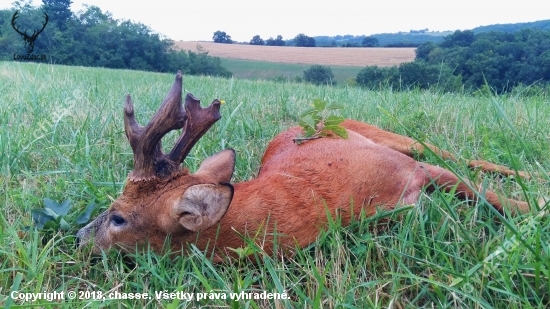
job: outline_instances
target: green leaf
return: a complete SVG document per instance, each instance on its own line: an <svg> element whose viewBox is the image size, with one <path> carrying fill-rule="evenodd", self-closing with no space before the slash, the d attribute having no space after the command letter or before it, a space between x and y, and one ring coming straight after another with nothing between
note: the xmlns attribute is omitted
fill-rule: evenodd
<svg viewBox="0 0 550 309"><path fill-rule="evenodd" d="M315 130L317 122L316 121L312 116L313 115L308 115L304 117L303 116L302 120L307 126L314 129ZM305 130L305 127L304 128Z"/></svg>
<svg viewBox="0 0 550 309"><path fill-rule="evenodd" d="M306 122L301 119L299 121L299 125L305 130L309 128L310 126L310 125L306 123Z"/></svg>
<svg viewBox="0 0 550 309"><path fill-rule="evenodd" d="M76 219L76 223L79 224L84 224L88 222L90 220L93 210L95 210L96 206L94 202L91 202L86 208Z"/></svg>
<svg viewBox="0 0 550 309"><path fill-rule="evenodd" d="M57 214L57 213L52 210L48 208L44 208L44 213L50 216L56 220L61 216Z"/></svg>
<svg viewBox="0 0 550 309"><path fill-rule="evenodd" d="M325 125L328 126L337 126L342 123L345 119L345 118L341 116L332 115L328 117L327 118L325 121Z"/></svg>
<svg viewBox="0 0 550 309"><path fill-rule="evenodd" d="M70 226L68 222L62 218L61 218L59 222L60 226L60 228L65 231L66 231L70 230Z"/></svg>
<svg viewBox="0 0 550 309"><path fill-rule="evenodd" d="M323 119L322 115L317 113L318 114L312 114L312 118L314 119L316 125L317 124L322 123Z"/></svg>
<svg viewBox="0 0 550 309"><path fill-rule="evenodd" d="M304 133L304 138L317 137L323 137L328 135L331 131L344 138L347 138L347 132L343 128L338 126L346 119L344 117L333 115L326 117L322 113L328 109L339 109L343 106L333 104L327 107L327 103L320 99L314 99L312 103L313 108L309 108L304 112L302 113L298 122L303 129Z"/></svg>
<svg viewBox="0 0 550 309"><path fill-rule="evenodd" d="M31 215L35 224L37 228L42 229L44 228L44 225L50 221L55 221L55 218L47 213L45 209L33 209L35 210L31 210Z"/></svg>
<svg viewBox="0 0 550 309"><path fill-rule="evenodd" d="M59 223L54 220L50 220L44 225L43 230L57 231L59 228Z"/></svg>
<svg viewBox="0 0 550 309"><path fill-rule="evenodd" d="M68 200L64 201L61 205L51 199L45 198L44 201L45 207L46 209L50 209L58 215L67 215L71 207L70 202L70 200Z"/></svg>
<svg viewBox="0 0 550 309"><path fill-rule="evenodd" d="M333 127L330 127L330 130L335 134L344 139L346 139L348 138L348 134L346 130L342 127L337 126Z"/></svg>
<svg viewBox="0 0 550 309"><path fill-rule="evenodd" d="M309 108L305 110L300 116L300 118L302 118L306 116L314 113L318 113L318 111L314 108Z"/></svg>
<svg viewBox="0 0 550 309"><path fill-rule="evenodd" d="M232 248L228 247L227 249L228 249L235 252L238 255L239 259L242 259L254 253L254 249L247 245L243 249L242 247L236 248Z"/></svg>
<svg viewBox="0 0 550 309"><path fill-rule="evenodd" d="M320 99L314 99L313 104L316 110L320 112L324 110L325 110L326 104L326 102Z"/></svg>
<svg viewBox="0 0 550 309"><path fill-rule="evenodd" d="M307 116L299 121L299 125L301 126L304 131L304 136L307 137L311 137L314 133L315 135L316 130L314 126L311 125L314 124L314 120L309 116Z"/></svg>
<svg viewBox="0 0 550 309"><path fill-rule="evenodd" d="M304 137L309 137L313 136L316 132L316 130L312 128L308 128L310 127L304 129Z"/></svg>

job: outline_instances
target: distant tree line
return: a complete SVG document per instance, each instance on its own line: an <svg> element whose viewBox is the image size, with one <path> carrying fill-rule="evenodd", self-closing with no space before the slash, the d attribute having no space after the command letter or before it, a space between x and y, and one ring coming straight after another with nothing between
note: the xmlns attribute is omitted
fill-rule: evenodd
<svg viewBox="0 0 550 309"><path fill-rule="evenodd" d="M280 46L284 46L288 45L281 35L277 35L277 36L274 40L273 36L266 40L262 39L260 35L254 35L248 43L250 45L255 45ZM235 43L231 38L231 36L224 31L219 30L214 33L212 38L214 43L218 43L231 44Z"/></svg>
<svg viewBox="0 0 550 309"><path fill-rule="evenodd" d="M370 36L366 37L364 37L360 44L357 42L349 42L342 44L342 47L379 47L380 45L378 39L374 37Z"/></svg>
<svg viewBox="0 0 550 309"><path fill-rule="evenodd" d="M315 47L316 43L315 39L304 34L300 33L293 39L288 42L284 40L282 36L279 34L275 40L271 37L265 41L258 35L253 36L249 43L251 45L256 45L279 46L284 46L291 45L299 47Z"/></svg>
<svg viewBox="0 0 550 309"><path fill-rule="evenodd" d="M497 32L483 32L475 35L473 31L457 31L445 37L441 43L426 42L417 47L415 61L388 68L366 67L359 72L356 78L357 84L369 88L376 88L382 85L397 88L419 87L423 89L433 87L438 87L450 91L466 89L476 90L482 88L486 84L495 91L500 93L512 90L515 86L539 84L547 86L550 82L550 31L525 29L513 33Z"/></svg>
<svg viewBox="0 0 550 309"><path fill-rule="evenodd" d="M452 31L429 31L429 29L423 29L419 30L411 30L406 32L390 33L380 33L369 36L377 39L380 47L416 47L426 42L440 43L444 38L444 36L452 34ZM476 34L493 31L508 32L510 33L525 29L542 30L550 30L550 19L540 21L523 23L505 24L500 24L477 27L471 30ZM332 46L355 47L371 47L362 45L362 40L368 36L362 35L347 35L325 36L314 36L318 46Z"/></svg>
<svg viewBox="0 0 550 309"><path fill-rule="evenodd" d="M255 35L248 44L253 45L258 45L277 46L285 46L286 44L285 40L282 39L284 38L280 35L278 35L275 39L271 37L268 39L264 41L259 35Z"/></svg>
<svg viewBox="0 0 550 309"><path fill-rule="evenodd" d="M286 43L281 35L277 35L277 36L274 40L271 36L270 38L266 40L266 45L269 46L285 46L286 44Z"/></svg>
<svg viewBox="0 0 550 309"><path fill-rule="evenodd" d="M381 43L377 37L371 36L359 36L355 37L350 35L343 36L329 37L324 36L318 37L311 37L301 33L291 39L285 41L280 34L276 39L270 38L266 40L262 39L260 35L254 35L248 43L250 45L285 46L308 47L381 47L416 47L424 42L429 41L437 42L442 40L442 37L422 34L424 32L417 32L421 34L414 34L415 35L387 34L380 35L384 43ZM213 34L213 42L220 43L230 44L235 43L226 32L218 30ZM393 37L387 40L387 36Z"/></svg>
<svg viewBox="0 0 550 309"><path fill-rule="evenodd" d="M312 37L300 33L293 38L285 41L280 34L276 39L270 38L266 40L262 39L260 35L254 35L248 43L250 45L285 46L308 47L381 47L416 47L427 41L432 41L436 42L442 40L442 37L427 35L419 35L415 34L414 36L409 35L403 36L399 34L382 34L383 44L377 37L371 36L359 36L355 37L350 35L343 36L329 37L324 36L318 37ZM230 44L235 43L226 32L218 30L213 34L213 42L220 43ZM385 36L396 37L389 40Z"/></svg>
<svg viewBox="0 0 550 309"><path fill-rule="evenodd" d="M283 36L279 35L274 40L271 36L268 40L263 40L260 35L253 36L249 43L251 45L283 46L311 47L316 47L316 42L315 38L306 35L300 32L294 39L287 41L283 40ZM213 39L214 43L223 43L230 44L234 43L230 35L223 31L217 30L219 31L214 32Z"/></svg>
<svg viewBox="0 0 550 309"><path fill-rule="evenodd" d="M15 1L13 9L0 11L0 60L12 60L20 55L28 55L23 37L12 28L12 18L15 12L20 11L15 21L22 33L25 29L29 35L45 22L45 12L49 18L47 25L35 40L33 54L45 54L47 62L59 64L166 72L181 70L187 74L197 74L223 76L231 76L231 72L221 66L221 59L209 56L207 51L198 48L197 52L173 50L174 42L154 32L146 25L125 20L114 19L110 13L101 11L98 6L87 6L81 11L75 14L70 11L71 0L44 0L39 8L31 6L30 1Z"/></svg>
<svg viewBox="0 0 550 309"><path fill-rule="evenodd" d="M255 35L248 43L252 45L285 46L298 46L311 47L311 46L324 47L417 47L424 43L428 42L439 43L443 41L445 36L454 33L451 31L431 31L427 28L418 30L413 29L407 32L389 33L382 33L368 36L362 35L350 35L320 36L308 37L302 33L291 39L284 41L280 35L275 40L271 37L267 40L262 39L259 35ZM550 20L544 20L535 22L506 24L500 24L477 27L471 30L476 34L484 32L498 31L503 32L514 32L525 29L542 30L550 30ZM214 33L213 41L219 43L234 43L230 36L226 32L218 31ZM311 42L315 42L314 46Z"/></svg>

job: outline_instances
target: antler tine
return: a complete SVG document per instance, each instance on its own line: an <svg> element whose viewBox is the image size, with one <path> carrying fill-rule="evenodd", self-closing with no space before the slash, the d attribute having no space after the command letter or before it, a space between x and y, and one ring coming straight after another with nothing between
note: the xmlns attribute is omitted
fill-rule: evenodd
<svg viewBox="0 0 550 309"><path fill-rule="evenodd" d="M164 156L161 150L160 142L163 136L172 130L180 129L185 125L187 118L186 113L181 103L182 99L182 76L181 71L178 71L173 86L165 98L161 106L149 122L146 127L140 126L135 119L133 104L129 95L126 98L124 121L126 135L132 148L134 155L134 169L130 175L130 179L134 181L143 180L148 180L158 176L163 177L169 174L179 168L179 163L173 162Z"/></svg>
<svg viewBox="0 0 550 309"><path fill-rule="evenodd" d="M200 101L190 93L186 94L185 107L188 119L183 132L176 144L168 156L173 161L181 164L197 141L206 133L213 124L221 118L221 114L219 113L221 102L216 99L206 108L202 108L200 105Z"/></svg>

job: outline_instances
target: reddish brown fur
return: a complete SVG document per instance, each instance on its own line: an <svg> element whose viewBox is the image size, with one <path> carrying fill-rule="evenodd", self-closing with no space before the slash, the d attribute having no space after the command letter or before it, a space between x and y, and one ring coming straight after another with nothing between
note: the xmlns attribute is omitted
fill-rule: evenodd
<svg viewBox="0 0 550 309"><path fill-rule="evenodd" d="M327 225L326 210L333 216L340 215L344 225L363 210L369 215L375 214L377 208L391 209L397 206L416 202L422 189L433 182L439 186L448 189L459 183L457 191L460 196L475 199L475 193L452 173L444 169L416 161L409 156L413 151L421 155L424 149L410 138L387 132L373 126L355 121L348 120L342 124L348 131L350 139L326 138L309 141L297 146L293 140L302 130L296 126L280 134L267 146L258 177L250 181L234 184L234 194L229 208L219 223L196 233L182 227L170 209L188 188L197 184L216 184L229 181L233 170L233 152L225 151L206 160L196 174L190 174L186 171L181 171L168 179L149 182L128 182L122 194L106 213L79 232L85 243L94 232L96 249L106 249L117 245L129 250L136 244L149 244L155 251L160 251L165 242L166 236L170 235L172 249L177 250L189 243L195 243L199 249L216 247L218 255L231 254L230 248L238 248L244 245L239 234L251 237L269 253L272 249L272 234L276 228L280 245L289 249L310 244ZM508 199L500 199L495 193L487 191L485 198L501 212L506 205L523 212L530 210L527 203ZM114 231L108 220L113 213L121 214L131 221L131 228L124 231ZM471 166L479 166L485 170L514 174L508 169L482 161L472 161ZM451 154L428 145L437 153L446 158L454 159Z"/></svg>

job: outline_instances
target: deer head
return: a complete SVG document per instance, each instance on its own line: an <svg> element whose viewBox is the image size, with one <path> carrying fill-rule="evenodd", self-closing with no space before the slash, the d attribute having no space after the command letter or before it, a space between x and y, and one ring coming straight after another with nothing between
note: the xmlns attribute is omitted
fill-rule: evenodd
<svg viewBox="0 0 550 309"><path fill-rule="evenodd" d="M21 36L25 42L25 46L27 53L31 54L34 49L34 45L35 41L40 33L44 30L47 24L48 24L49 17L45 12L44 15L45 20L42 24L42 28L39 30L33 30L33 34L32 35L28 35L26 29L23 33L19 30L20 26L16 26L16 19L20 17L18 16L19 12L20 11L16 11L13 15L12 17L11 24L13 28L17 33L21 35Z"/></svg>
<svg viewBox="0 0 550 309"><path fill-rule="evenodd" d="M179 167L193 146L221 116L219 112L220 100L214 100L208 108L201 108L200 103L192 94L187 94L184 108L182 104L182 73L178 71L174 84L159 109L148 124L144 127L138 124L134 115L134 108L130 95L127 95L124 109L124 122L125 132L134 154L134 169L129 175L122 195L112 204L110 208L77 233L81 245L85 245L94 237L94 250L107 249L116 245L123 249L133 249L136 244L150 243L159 252L168 234L179 236L204 230L218 222L227 210L233 196L233 187L229 183L233 171L235 156L233 150L225 150L205 160L195 174ZM162 150L161 140L169 131L183 129L183 132L170 152L165 154Z"/></svg>

